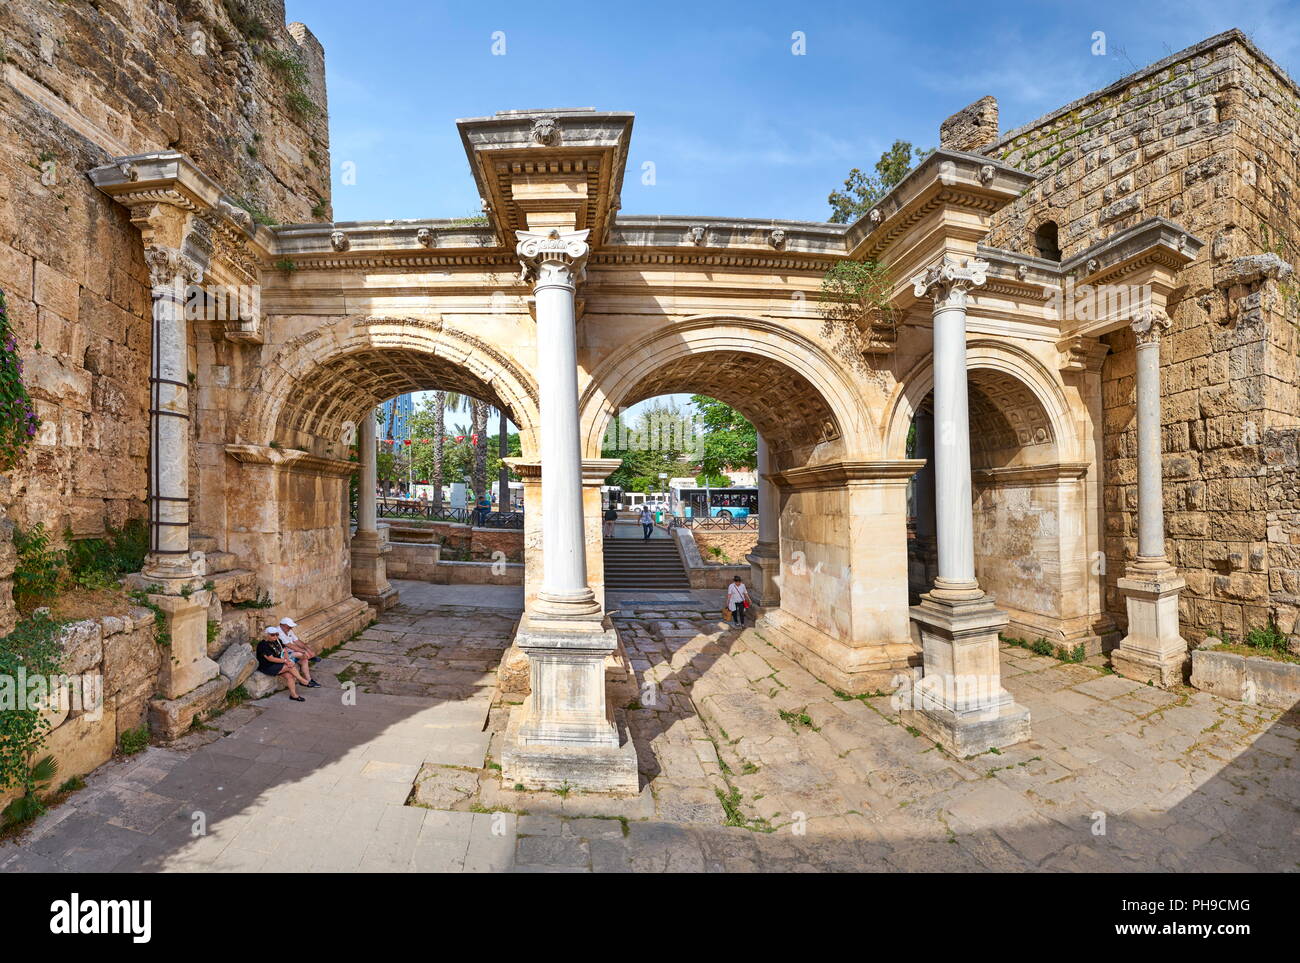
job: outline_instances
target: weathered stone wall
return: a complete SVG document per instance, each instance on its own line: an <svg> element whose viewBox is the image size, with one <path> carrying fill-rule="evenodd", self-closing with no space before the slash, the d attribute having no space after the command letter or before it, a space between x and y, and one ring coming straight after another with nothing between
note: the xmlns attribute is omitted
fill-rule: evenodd
<svg viewBox="0 0 1300 963"><path fill-rule="evenodd" d="M1047 220L1057 223L1063 258L1152 215L1170 217L1207 243L1197 260L1181 272L1185 286L1171 303L1173 327L1161 344L1166 525L1171 558L1189 582L1180 604L1184 636L1195 642L1208 631L1237 635L1274 617L1294 623L1298 493L1282 479L1294 471L1294 446L1282 438L1300 420L1295 307L1286 300L1285 262L1296 263L1300 221L1295 207L1300 131L1300 89L1235 30L1167 59L1004 137L988 153L1041 176L1038 185L995 217L989 244L1035 255L1034 233ZM1126 328L1106 338L1112 350L1103 367L1106 606L1123 623L1125 607L1114 582L1136 550L1136 428L1134 414L1135 339ZM1273 448L1261 444L1266 432L1278 432ZM1279 257L1270 264L1253 257L1271 253Z"/></svg>
<svg viewBox="0 0 1300 963"><path fill-rule="evenodd" d="M747 564L744 557L753 551L758 539L758 530L756 526L752 528L740 528L723 530L705 529L690 529L705 564ZM730 562L715 558L710 549L716 547L720 549Z"/></svg>
<svg viewBox="0 0 1300 963"><path fill-rule="evenodd" d="M111 758L123 732L145 725L161 661L166 651L156 644L155 614L147 608L132 605L127 612L69 623L61 628L60 642L63 653L61 673L74 681L75 689L66 689L64 699L52 700L45 716L49 726L40 753L53 755L58 763L58 782L88 773ZM16 795L17 791L0 792L0 810ZM102 704L91 694L96 683L101 687Z"/></svg>
<svg viewBox="0 0 1300 963"><path fill-rule="evenodd" d="M11 475L13 521L26 528L40 521L59 535L92 536L146 513L150 299L139 234L123 209L94 189L84 173L115 156L174 148L192 156L223 189L266 219L289 222L329 219L329 168L323 50L300 23L285 27L282 0L188 0L86 4L7 0L0 21L0 226L0 279L42 426L24 462ZM0 623L10 618L7 553L0 549ZM301 91L287 78L282 55L297 56L306 67Z"/></svg>

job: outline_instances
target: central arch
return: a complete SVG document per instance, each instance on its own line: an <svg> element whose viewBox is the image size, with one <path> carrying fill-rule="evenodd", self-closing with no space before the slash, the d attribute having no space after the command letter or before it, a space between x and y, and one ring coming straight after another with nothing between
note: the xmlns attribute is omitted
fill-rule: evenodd
<svg viewBox="0 0 1300 963"><path fill-rule="evenodd" d="M744 412L772 447L776 467L829 459L841 453L870 457L863 448L876 433L869 408L840 363L813 342L787 327L763 319L733 315L701 315L680 320L619 349L592 367L591 378L580 398L579 410L584 454L590 458L599 457L602 439L618 409L653 395L681 391L683 386L708 382L708 393Z"/></svg>
<svg viewBox="0 0 1300 963"><path fill-rule="evenodd" d="M596 459L612 419L622 407L665 393L700 393L726 402L750 420L770 448L770 470L763 478L775 485L780 549L780 604L763 614L764 637L817 675L845 691L864 692L888 685L897 673L919 663L919 651L911 642L907 619L905 540L905 483L915 465L880 460L878 428L855 373L821 346L793 329L761 319L711 314L678 321L622 347L595 365L579 405L584 454ZM874 545L879 532L896 530L897 558L882 557ZM592 530L587 544L600 545L599 535Z"/></svg>

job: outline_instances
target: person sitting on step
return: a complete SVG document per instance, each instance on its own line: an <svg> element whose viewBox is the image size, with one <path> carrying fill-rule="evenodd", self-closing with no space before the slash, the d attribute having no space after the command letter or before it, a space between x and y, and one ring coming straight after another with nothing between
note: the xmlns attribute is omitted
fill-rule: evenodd
<svg viewBox="0 0 1300 963"><path fill-rule="evenodd" d="M258 663L257 671L270 676L284 676L290 699L297 702L307 701L297 693L297 683L310 687L311 685L301 674L297 666L284 649L277 626L267 626L263 638L257 646L256 655Z"/></svg>
<svg viewBox="0 0 1300 963"><path fill-rule="evenodd" d="M320 656L314 655L309 647L296 635L295 630L297 624L292 618L285 616L280 620L279 629L280 638L286 648L301 658L306 658L312 665L320 661Z"/></svg>

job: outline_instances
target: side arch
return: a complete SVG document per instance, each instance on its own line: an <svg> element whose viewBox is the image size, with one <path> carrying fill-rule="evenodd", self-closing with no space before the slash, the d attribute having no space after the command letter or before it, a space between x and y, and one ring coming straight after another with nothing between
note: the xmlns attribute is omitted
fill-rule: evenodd
<svg viewBox="0 0 1300 963"><path fill-rule="evenodd" d="M991 339L977 339L969 342L967 348L967 372L986 371L1007 375L1032 395L1046 417L1062 461L1079 462L1092 461L1091 455L1083 449L1063 384L1041 360L1022 348ZM933 354L927 356L902 378L891 394L884 413L884 457L894 459L906 458L907 439L912 420L934 385Z"/></svg>
<svg viewBox="0 0 1300 963"><path fill-rule="evenodd" d="M356 316L342 319L289 340L266 361L250 392L250 402L237 430L237 443L267 445L282 432L307 432L331 442L342 442L347 420L366 407L409 390L427 390L437 384L481 398L506 411L519 430L524 457L535 456L539 420L537 384L521 365L494 345L433 318Z"/></svg>

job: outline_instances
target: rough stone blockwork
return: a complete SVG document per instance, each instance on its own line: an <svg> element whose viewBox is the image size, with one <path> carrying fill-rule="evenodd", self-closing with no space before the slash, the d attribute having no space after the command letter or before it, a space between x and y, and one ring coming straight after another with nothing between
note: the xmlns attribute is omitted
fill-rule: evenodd
<svg viewBox="0 0 1300 963"><path fill-rule="evenodd" d="M42 0L7 0L0 21L0 279L42 427L25 461L0 488L0 508L24 528L43 521L50 531L91 537L145 514L151 300L140 240L125 211L93 187L85 172L117 156L171 149L187 153L226 190L267 221L329 220L329 169L323 49L302 24L285 26L283 0L182 0L154 3L51 4ZM8 576L13 567L9 531L0 534L0 623L12 623ZM298 58L306 68L299 98L286 67L286 55Z"/></svg>
<svg viewBox="0 0 1300 963"><path fill-rule="evenodd" d="M1170 557L1187 582L1180 613L1184 637L1195 645L1209 631L1237 636L1274 618L1285 633L1296 633L1300 585L1300 489L1297 485L1299 311L1291 267L1297 258L1300 218L1295 205L1300 144L1300 89L1239 32L1231 31L1177 54L1005 136L986 152L1041 177L1036 187L996 216L989 244L1035 255L1034 235L1047 221L1057 224L1061 256L1066 259L1114 232L1156 215L1176 221L1207 243L1197 260L1181 272L1185 286L1171 314L1175 323L1162 346L1164 501ZM1108 610L1123 622L1125 603L1114 583L1136 551L1136 427L1134 413L1135 341L1126 327L1107 337L1111 350L1104 367L1104 521Z"/></svg>

